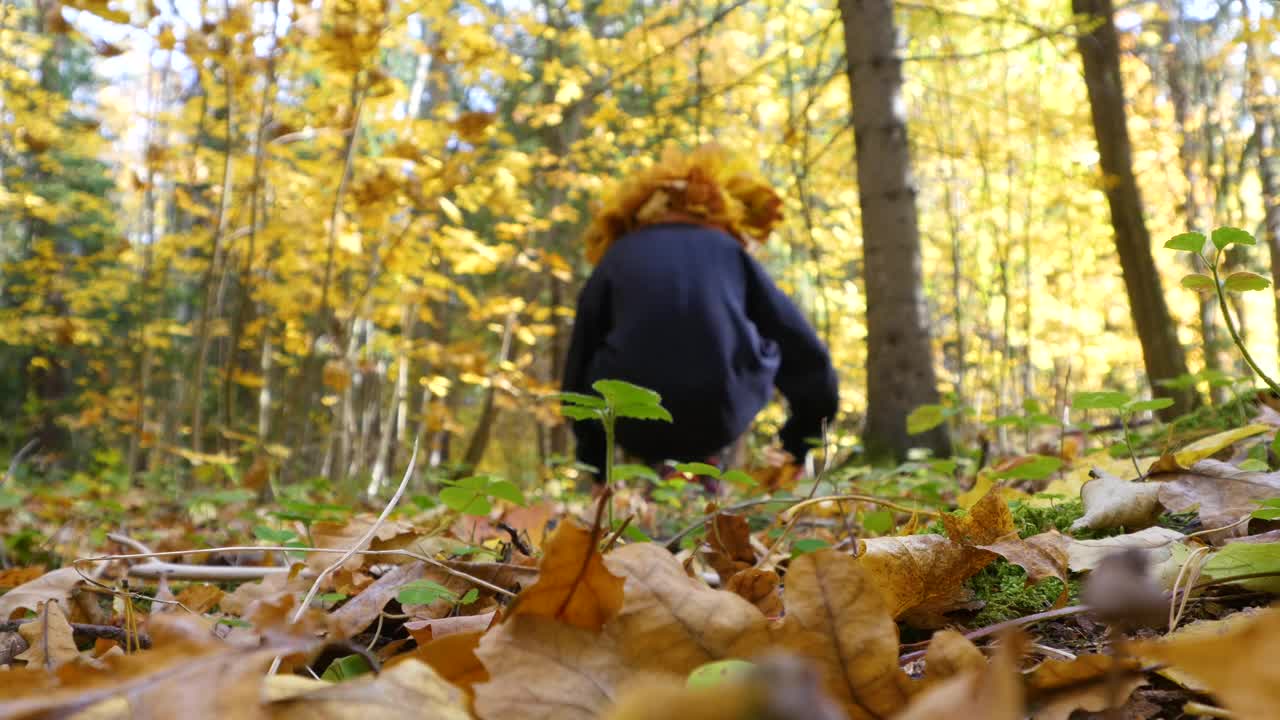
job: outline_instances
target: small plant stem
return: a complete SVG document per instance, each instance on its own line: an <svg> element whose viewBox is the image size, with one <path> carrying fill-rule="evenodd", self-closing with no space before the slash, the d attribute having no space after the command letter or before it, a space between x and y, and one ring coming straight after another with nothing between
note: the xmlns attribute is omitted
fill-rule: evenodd
<svg viewBox="0 0 1280 720"><path fill-rule="evenodd" d="M1221 251L1215 253L1213 262L1209 264L1213 277L1215 290L1219 306L1229 333L1234 343L1248 366L1273 392L1280 394L1280 386L1262 371L1252 357L1239 335L1233 319L1231 315L1219 273L1218 261Z"/></svg>
<svg viewBox="0 0 1280 720"><path fill-rule="evenodd" d="M1120 420L1124 436L1125 444L1134 467L1137 474L1137 480L1141 481L1144 477L1144 474L1140 468L1137 458L1130 440L1130 435L1127 420L1127 414L1121 411Z"/></svg>
<svg viewBox="0 0 1280 720"><path fill-rule="evenodd" d="M615 430L616 416L612 408L607 408L602 418L606 438L605 471L605 484L607 489L604 497L608 503L608 523L611 530L614 525L614 516L613 505L611 497L612 489L615 446Z"/></svg>

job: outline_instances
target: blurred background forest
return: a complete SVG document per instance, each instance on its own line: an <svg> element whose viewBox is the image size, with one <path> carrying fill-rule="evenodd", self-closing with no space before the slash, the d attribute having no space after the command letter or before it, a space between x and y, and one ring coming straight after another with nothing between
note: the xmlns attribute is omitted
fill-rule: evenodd
<svg viewBox="0 0 1280 720"><path fill-rule="evenodd" d="M105 469L128 478L227 472L250 485L323 476L377 489L402 471L417 440L434 466L476 465L528 484L571 453L569 434L545 394L556 390L578 290L589 271L578 239L603 184L671 142L717 142L755 158L785 199L786 223L759 255L829 343L843 382L837 441L854 448L866 406L866 286L846 48L838 5L778 0L323 0L5 0L0 23L0 458L27 449L34 473ZM1146 375L1116 245L1078 40L1093 28L1064 0L924 0L896 3L927 302L939 388L950 406L973 408L962 433L1035 404L1058 417L1072 391L1108 388L1145 393ZM1275 194L1276 8L1260 0L1146 0L1120 3L1115 14L1134 171L1154 246L1184 230L1236 225L1275 247L1280 222L1266 222ZM1182 255L1154 250L1165 298L1190 371L1243 375L1213 306L1176 282L1191 269ZM1277 317L1269 292L1239 299L1244 336L1264 369L1276 367ZM1260 251L1228 257L1229 266L1271 275L1269 255ZM762 442L783 414L775 407L757 429Z"/></svg>

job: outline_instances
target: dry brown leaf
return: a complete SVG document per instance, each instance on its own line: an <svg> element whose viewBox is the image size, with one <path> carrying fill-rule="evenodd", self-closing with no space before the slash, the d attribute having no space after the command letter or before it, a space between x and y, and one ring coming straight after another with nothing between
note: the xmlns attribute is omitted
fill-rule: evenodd
<svg viewBox="0 0 1280 720"><path fill-rule="evenodd" d="M854 558L834 550L822 550L795 558L788 569L786 584L786 616L781 631L781 641L786 647L819 662L826 690L842 705L853 720L885 717L905 707L912 692L911 681L898 665L898 629L874 585L874 579Z"/></svg>
<svg viewBox="0 0 1280 720"><path fill-rule="evenodd" d="M72 593L84 579L75 567L66 567L45 574L10 590L0 596L0 621L11 619L15 612L22 610L36 610L41 603L51 600L69 601ZM87 569L84 574L94 576Z"/></svg>
<svg viewBox="0 0 1280 720"><path fill-rule="evenodd" d="M1024 703L1022 682L1018 669L1018 662L1027 643L1026 635L1016 633L1003 636L996 656L984 667L968 670L918 693L903 713L893 716L895 720L951 720L955 718L981 718L985 720L1022 720Z"/></svg>
<svg viewBox="0 0 1280 720"><path fill-rule="evenodd" d="M971 597L964 585L965 581L995 559L996 554L962 545L938 534L860 539L858 561L873 577L893 617L898 618L912 610L923 607L938 612L945 612L949 607L960 606Z"/></svg>
<svg viewBox="0 0 1280 720"><path fill-rule="evenodd" d="M361 516L352 519L345 523L325 522L314 523L311 528L311 534L315 547L347 550L354 546L368 531L377 518L370 516ZM369 549L372 543L378 541L388 542L402 535L418 536L411 523L403 521L384 521L378 528L372 539L359 549ZM319 572L336 562L340 555L332 553L309 553L306 562L310 569ZM358 553L343 563L342 569L353 571L363 567L365 563L365 557ZM395 560L379 558L379 562Z"/></svg>
<svg viewBox="0 0 1280 720"><path fill-rule="evenodd" d="M300 595L306 592L310 583L302 579L299 573L303 567L300 563L294 565L292 573L269 575L260 581L243 583L232 592L225 595L220 602L220 607L223 612L234 615L244 615L253 603L289 595Z"/></svg>
<svg viewBox="0 0 1280 720"><path fill-rule="evenodd" d="M425 572L425 563L417 562L396 566L339 608L331 613L341 638L349 638L367 628L376 620L383 609L403 585L422 578Z"/></svg>
<svg viewBox="0 0 1280 720"><path fill-rule="evenodd" d="M605 628L605 635L611 638L626 656L628 667L684 674L705 663L728 658L748 658L765 648L770 642L770 625L760 610L737 594L712 589L687 575L683 567L665 548L651 542L624 546L606 556L605 561L609 568L626 579L626 596L622 610Z"/></svg>
<svg viewBox="0 0 1280 720"><path fill-rule="evenodd" d="M1049 531L1024 539L1019 538L1016 532L982 548L998 554L1009 562L1021 567L1027 572L1027 584L1035 584L1046 578L1055 578L1062 582L1062 592L1055 606L1060 606L1065 602L1068 591L1068 570L1067 539L1055 530Z"/></svg>
<svg viewBox="0 0 1280 720"><path fill-rule="evenodd" d="M367 675L339 684L309 680L310 690L295 687L287 698L274 698L269 708L272 720L366 720L371 717L385 720L431 718L435 720L468 720L471 716L466 706L463 692L447 682L429 666L417 660L410 660L396 665L377 675Z"/></svg>
<svg viewBox="0 0 1280 720"><path fill-rule="evenodd" d="M79 658L79 652L74 640L72 627L60 602L55 600L41 604L35 619L18 627L18 632L27 643L29 647L15 658L26 662L28 667L50 669Z"/></svg>
<svg viewBox="0 0 1280 720"><path fill-rule="evenodd" d="M738 595L749 601L768 617L776 617L782 613L783 605L778 589L781 580L775 570L765 570L754 568L748 568L731 576L727 582L725 589Z"/></svg>
<svg viewBox="0 0 1280 720"><path fill-rule="evenodd" d="M482 638L476 653L492 679L474 686L476 713L483 720L593 720L610 706L617 688L632 672L623 662L618 649L608 636L541 616L525 614L511 617Z"/></svg>
<svg viewBox="0 0 1280 720"><path fill-rule="evenodd" d="M496 610L480 614L405 622L404 626L414 640L420 645L425 645L435 640L459 633L483 632L492 626L497 615Z"/></svg>
<svg viewBox="0 0 1280 720"><path fill-rule="evenodd" d="M523 615L533 615L557 619L573 626L596 631L623 606L623 578L609 572L596 546L598 539L595 532L572 519L565 519L549 539L536 582L520 594L510 608L508 618Z"/></svg>
<svg viewBox="0 0 1280 720"><path fill-rule="evenodd" d="M531 504L526 506L514 506L507 509L503 512L503 520L510 526L527 534L530 541L534 547L538 548L542 547L546 533L546 527L551 518L555 516L557 511L556 506L550 503L544 502Z"/></svg>
<svg viewBox="0 0 1280 720"><path fill-rule="evenodd" d="M935 632L931 639L925 654L925 667L926 677L930 684L945 680L960 674L984 668L987 662L986 658L973 642L957 631L948 629Z"/></svg>
<svg viewBox="0 0 1280 720"><path fill-rule="evenodd" d="M1135 689L1146 683L1140 664L1131 658L1119 660L1114 655L1086 654L1071 660L1050 660L1043 663L1027 678L1028 705L1036 709L1032 716L1033 720L1068 720L1076 710L1095 713L1124 704Z"/></svg>
<svg viewBox="0 0 1280 720"><path fill-rule="evenodd" d="M1130 645L1130 653L1146 662L1168 664L1178 681L1194 689L1210 693L1240 718L1273 718L1280 705L1280 665L1274 661L1280 653L1280 609L1269 608L1248 614L1236 613L1225 620L1195 624L1159 640L1135 642Z"/></svg>
<svg viewBox="0 0 1280 720"><path fill-rule="evenodd" d="M949 514L944 514L941 519L948 536L956 543L968 546L979 546L992 543L1016 531L1013 518L1007 502L1001 495L999 488L993 488L970 508L964 516L959 517Z"/></svg>
<svg viewBox="0 0 1280 720"><path fill-rule="evenodd" d="M1161 512L1159 483L1126 481L1096 469L1097 478L1085 484L1080 491L1085 514L1071 525L1071 530L1090 529L1108 529L1120 527L1139 529L1152 525Z"/></svg>
<svg viewBox="0 0 1280 720"><path fill-rule="evenodd" d="M1172 512L1184 512L1198 507L1200 520L1206 529L1222 528L1244 518L1258 508L1258 501L1280 497L1280 472L1268 473L1243 471L1229 464L1213 460L1203 460L1194 464L1189 470L1160 474L1159 501ZM1247 534L1247 527L1242 525L1237 528L1210 536L1216 541Z"/></svg>
<svg viewBox="0 0 1280 720"><path fill-rule="evenodd" d="M208 633L206 624L187 614L165 614L149 620L155 648L144 652L105 658L106 670L71 662L51 673L41 670L13 670L0 685L0 717L16 719L34 717L63 717L92 706L94 720L147 717L171 717L175 708L183 708L183 720L212 720L231 717L249 720L265 717L258 699L263 675L276 654L299 652L316 645L311 639L291 639L250 649L234 647L216 640Z"/></svg>
<svg viewBox="0 0 1280 720"><path fill-rule="evenodd" d="M386 666L390 667L412 660L420 661L430 666L446 680L463 691L468 698L473 697L473 686L489 679L488 672L477 656L476 651L483 633L482 631L473 631L453 634L433 640L428 644L419 647L411 652L395 656L388 661Z"/></svg>
<svg viewBox="0 0 1280 720"><path fill-rule="evenodd" d="M209 584L198 584L189 586L177 594L177 600L194 613L203 614L219 604L226 593L215 585Z"/></svg>
<svg viewBox="0 0 1280 720"><path fill-rule="evenodd" d="M706 537L709 549L704 553L709 564L718 574L722 585L727 584L731 578L739 572L754 566L756 559L755 552L750 541L750 529L746 519L741 516L728 513L716 513L706 523Z"/></svg>
<svg viewBox="0 0 1280 720"><path fill-rule="evenodd" d="M0 570L0 590L15 588L45 575L46 568L43 564L34 566L14 567Z"/></svg>
<svg viewBox="0 0 1280 720"><path fill-rule="evenodd" d="M1154 526L1137 532L1093 540L1077 540L1069 537L1066 542L1069 570L1078 572L1092 570L1096 568L1103 558L1118 551L1132 548L1144 551L1152 565L1157 565L1170 557L1173 544L1185 537L1182 533L1163 527Z"/></svg>

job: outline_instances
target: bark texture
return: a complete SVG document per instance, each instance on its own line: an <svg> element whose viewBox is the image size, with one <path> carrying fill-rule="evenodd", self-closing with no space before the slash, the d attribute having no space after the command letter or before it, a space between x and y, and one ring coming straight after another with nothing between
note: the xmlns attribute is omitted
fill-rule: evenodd
<svg viewBox="0 0 1280 720"><path fill-rule="evenodd" d="M1140 194L1132 168L1132 152L1127 127L1125 100L1119 65L1120 53L1111 0L1072 0L1073 11L1081 18L1077 46L1081 57L1104 180L1103 186L1110 210L1117 248L1133 320L1142 346L1145 368L1155 396L1173 398L1175 404L1162 413L1167 417L1183 414L1199 404L1195 390L1171 391L1160 386L1156 381L1175 378L1187 372L1184 349L1177 338L1175 325L1168 310L1151 250L1151 238L1145 225Z"/></svg>
<svg viewBox="0 0 1280 720"><path fill-rule="evenodd" d="M903 76L900 35L895 23L892 0L840 0L848 64L863 239L868 332L867 387L868 406L863 442L871 457L892 455L901 459L911 447L926 447L941 455L950 454L950 441L945 425L915 437L907 435L906 417L915 407L939 402L927 304L923 292L921 255L916 206L916 188L910 165L908 137L902 93Z"/></svg>

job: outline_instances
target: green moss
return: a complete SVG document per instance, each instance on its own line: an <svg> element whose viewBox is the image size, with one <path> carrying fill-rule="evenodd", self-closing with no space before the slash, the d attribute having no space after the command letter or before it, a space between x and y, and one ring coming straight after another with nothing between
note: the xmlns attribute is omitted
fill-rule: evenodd
<svg viewBox="0 0 1280 720"><path fill-rule="evenodd" d="M1047 579L1033 585L1026 585L1027 576L1022 568L1002 559L998 559L968 580L968 586L985 605L971 621L971 626L980 627L1020 617L1050 609L1062 590L1062 583L1056 579ZM1068 605L1078 601L1080 584L1076 579L1068 582Z"/></svg>

